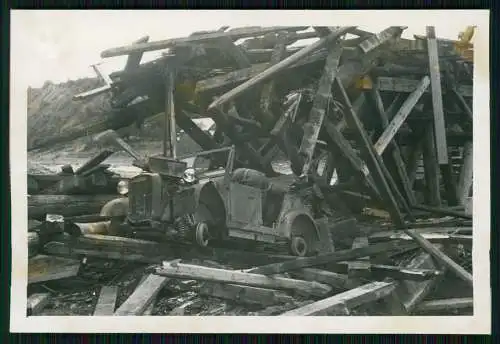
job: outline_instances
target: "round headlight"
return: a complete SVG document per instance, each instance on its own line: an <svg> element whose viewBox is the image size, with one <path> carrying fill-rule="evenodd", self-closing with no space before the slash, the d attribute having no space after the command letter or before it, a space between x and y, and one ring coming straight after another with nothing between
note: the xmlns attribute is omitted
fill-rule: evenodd
<svg viewBox="0 0 500 344"><path fill-rule="evenodd" d="M189 168L185 170L183 174L183 180L187 183L193 183L196 179L195 172L194 168Z"/></svg>
<svg viewBox="0 0 500 344"><path fill-rule="evenodd" d="M128 181L124 180L122 180L118 182L117 186L117 190L119 194L124 195L128 193L129 189L129 185Z"/></svg>

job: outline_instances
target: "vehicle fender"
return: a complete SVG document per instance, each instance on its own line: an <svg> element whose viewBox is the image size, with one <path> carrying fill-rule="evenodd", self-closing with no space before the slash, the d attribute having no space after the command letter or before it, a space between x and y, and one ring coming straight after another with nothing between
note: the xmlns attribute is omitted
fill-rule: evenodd
<svg viewBox="0 0 500 344"><path fill-rule="evenodd" d="M226 217L226 209L224 201L220 193L215 184L211 180L201 184L194 185L194 195L195 209L198 209L199 205L202 204L206 205L210 212L214 215L219 219L225 221Z"/></svg>
<svg viewBox="0 0 500 344"><path fill-rule="evenodd" d="M280 224L280 231L286 238L291 238L293 234L305 234L312 233L319 241L320 235L319 230L313 218L306 212L299 210L294 210L287 213L283 218Z"/></svg>
<svg viewBox="0 0 500 344"><path fill-rule="evenodd" d="M119 197L121 198L114 199L106 203L101 209L100 215L102 216L115 217L126 217L128 213L129 207L129 201L128 197Z"/></svg>

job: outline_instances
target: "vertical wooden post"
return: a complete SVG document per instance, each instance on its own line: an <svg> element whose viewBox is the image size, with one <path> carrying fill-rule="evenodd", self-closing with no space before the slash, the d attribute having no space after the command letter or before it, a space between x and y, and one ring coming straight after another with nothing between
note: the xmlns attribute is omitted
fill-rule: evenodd
<svg viewBox="0 0 500 344"><path fill-rule="evenodd" d="M424 133L424 137L425 137L423 150L424 170L426 189L426 194L427 203L434 206L440 206L441 204L440 187L439 176L440 178L438 161L436 155L435 147L434 126L430 123Z"/></svg>
<svg viewBox="0 0 500 344"><path fill-rule="evenodd" d="M304 163L302 169L302 176L307 177L311 164L316 144L323 122L327 105L331 94L332 83L336 76L340 58L342 51L340 44L337 44L332 47L325 64L324 71L320 79L317 91L309 117L308 121L304 124L304 134L300 148L299 153L304 159Z"/></svg>
<svg viewBox="0 0 500 344"><path fill-rule="evenodd" d="M427 36L427 45L429 61L429 66L431 81L432 100L434 117L434 126L435 140L438 163L439 165L448 164L448 157L446 135L446 130L443 106L441 83L441 76L439 62L438 47L434 27L430 26L426 26Z"/></svg>
<svg viewBox="0 0 500 344"><path fill-rule="evenodd" d="M457 190L457 196L459 201L461 205L464 205L467 197L469 197L473 181L473 145L471 141L466 142L463 148L463 163L460 174Z"/></svg>

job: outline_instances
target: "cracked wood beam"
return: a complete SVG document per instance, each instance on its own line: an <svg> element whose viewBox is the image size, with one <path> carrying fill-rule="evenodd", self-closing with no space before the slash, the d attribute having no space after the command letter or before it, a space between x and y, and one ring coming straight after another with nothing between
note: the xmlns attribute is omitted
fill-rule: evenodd
<svg viewBox="0 0 500 344"><path fill-rule="evenodd" d="M274 27L248 27L238 28L223 32L216 32L197 35L187 37L177 38L145 43L131 45L108 49L101 53L101 57L103 58L126 55L136 52L145 52L163 49L180 44L205 42L226 37L235 40L248 37L264 35L268 33L285 30L290 31L298 31L306 29L308 27L286 26L276 26Z"/></svg>
<svg viewBox="0 0 500 344"><path fill-rule="evenodd" d="M307 176L311 165L314 152L318 138L323 122L327 105L331 96L332 83L336 77L337 71L342 50L342 46L338 43L332 47L325 64L323 73L319 81L318 87L309 116L308 121L303 125L304 135L299 150L299 154L305 159L302 167L302 176Z"/></svg>
<svg viewBox="0 0 500 344"><path fill-rule="evenodd" d="M375 179L378 183L382 198L386 203L392 220L398 228L404 226L403 216L396 200L392 192L389 184L391 181L386 180L386 176L390 174L386 170L382 160L375 150L361 122L353 109L347 94L341 82L337 78L335 83L340 93L342 102L346 110L344 114L349 127L356 130L361 144L361 149L368 160L368 165L371 173L375 175Z"/></svg>
<svg viewBox="0 0 500 344"><path fill-rule="evenodd" d="M425 90L429 85L430 81L429 77L425 76L420 82L416 90L410 94L410 95L406 100L401 107L377 141L374 146L375 149L378 155L381 155L392 140L397 132L408 116L423 94Z"/></svg>
<svg viewBox="0 0 500 344"><path fill-rule="evenodd" d="M410 205L416 204L416 200L412 188L412 184L407 173L406 167L404 162L402 156L399 146L393 139L390 144L391 150L391 156L394 161L399 178L401 182L407 199ZM388 116L384 108L383 102L379 91L375 86L371 93L372 99L374 102L381 120L382 128L384 129L388 127L389 123Z"/></svg>
<svg viewBox="0 0 500 344"><path fill-rule="evenodd" d="M455 262L420 234L413 230L405 230L404 232L420 245L420 247L428 253L440 263L446 267L458 277L468 283L471 288L473 287L473 279L472 275L461 266Z"/></svg>
<svg viewBox="0 0 500 344"><path fill-rule="evenodd" d="M434 128L437 158L439 165L448 164L448 157L446 137L446 127L444 114L441 84L441 75L440 71L438 49L434 26L426 26L427 40L427 47L428 51L430 75L431 83L432 99L434 118Z"/></svg>
<svg viewBox="0 0 500 344"><path fill-rule="evenodd" d="M167 66L165 73L165 97L164 120L164 136L163 155L171 157L176 159L177 134L176 130L174 97L175 81L174 71L173 71L171 66Z"/></svg>
<svg viewBox="0 0 500 344"><path fill-rule="evenodd" d="M269 123L274 120L274 116L271 110L271 106L272 100L275 94L275 82L276 81L272 80L265 84L264 84L261 92L260 103L261 110L262 114L262 119L265 124ZM285 31L278 33L277 41L272 53L269 65L269 67L278 63L282 60L286 52L286 42L288 37Z"/></svg>
<svg viewBox="0 0 500 344"><path fill-rule="evenodd" d="M129 72L134 70L138 68L143 55L143 52L135 52L130 54L129 53L124 70L125 72ZM149 36L145 36L133 42L133 44L138 44L147 43L149 40Z"/></svg>
<svg viewBox="0 0 500 344"><path fill-rule="evenodd" d="M348 315L350 309L384 298L393 292L396 287L396 282L373 282L350 290L313 303L304 306L281 314L281 316L315 316L336 314L337 315Z"/></svg>
<svg viewBox="0 0 500 344"><path fill-rule="evenodd" d="M268 79L284 69L304 58L311 53L330 43L349 31L355 27L343 27L316 42L306 47L276 64L265 70L261 73L232 89L219 97L209 105L208 110L210 110L220 106L237 97L242 93Z"/></svg>
<svg viewBox="0 0 500 344"><path fill-rule="evenodd" d="M440 171L436 155L435 144L434 127L430 122L424 132L423 152L424 170L424 174L426 189L426 199L428 204L435 206L441 206L440 177Z"/></svg>

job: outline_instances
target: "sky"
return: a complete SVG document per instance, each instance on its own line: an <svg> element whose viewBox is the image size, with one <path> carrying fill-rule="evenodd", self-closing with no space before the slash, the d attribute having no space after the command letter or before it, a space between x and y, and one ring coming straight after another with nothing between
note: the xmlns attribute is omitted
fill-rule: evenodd
<svg viewBox="0 0 500 344"><path fill-rule="evenodd" d="M237 11L123 10L43 10L13 11L11 18L12 31L11 44L15 44L17 52L16 58L21 60L23 68L22 75L24 83L32 87L41 87L45 81L49 80L56 83L96 75L90 64L102 63L102 69L108 73L123 68L126 57L100 58L100 53L109 48L127 45L146 35L150 35L150 41L186 36L195 31L206 30L214 30L228 24L231 28L244 26L309 25L356 25L362 29L374 32L378 32L392 25L401 25L408 26L402 37L410 38L415 34L424 35L426 25L434 25L438 37L456 39L459 33L468 25L474 25L474 17L463 11L455 11L447 16L441 11L353 11L292 11ZM160 52L147 52L143 58L143 62L155 58ZM359 12L365 12L359 17Z"/></svg>

